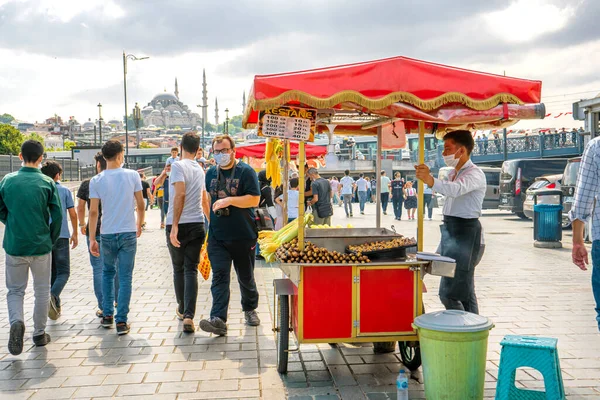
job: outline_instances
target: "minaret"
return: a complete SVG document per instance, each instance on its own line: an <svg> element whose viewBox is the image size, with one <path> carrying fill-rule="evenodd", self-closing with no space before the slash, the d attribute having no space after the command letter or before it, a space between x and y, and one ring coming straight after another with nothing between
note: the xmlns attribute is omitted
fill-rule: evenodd
<svg viewBox="0 0 600 400"><path fill-rule="evenodd" d="M208 102L207 93L207 86L205 70L203 68L203 82L202 87L203 85L202 96L202 112L203 130L205 126L205 125L207 121L207 106L208 108L207 100Z"/></svg>
<svg viewBox="0 0 600 400"><path fill-rule="evenodd" d="M177 78L175 78L175 89L174 93L177 98L178 100L179 98L179 94Z"/></svg>
<svg viewBox="0 0 600 400"><path fill-rule="evenodd" d="M215 124L218 128L219 124L218 101L217 97L215 100Z"/></svg>
<svg viewBox="0 0 600 400"><path fill-rule="evenodd" d="M246 106L246 98L245 91L243 92L242 109L242 114L244 114Z"/></svg>

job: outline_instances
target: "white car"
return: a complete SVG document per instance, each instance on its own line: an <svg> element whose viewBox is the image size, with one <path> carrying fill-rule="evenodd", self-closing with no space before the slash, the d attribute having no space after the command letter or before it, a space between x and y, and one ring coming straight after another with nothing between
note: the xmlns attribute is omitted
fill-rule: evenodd
<svg viewBox="0 0 600 400"><path fill-rule="evenodd" d="M534 215L534 199L535 191L539 190L554 189L561 189L561 182L563 177L562 173L558 175L548 175L536 178L526 191L526 198L523 204L523 212L527 218L531 219Z"/></svg>

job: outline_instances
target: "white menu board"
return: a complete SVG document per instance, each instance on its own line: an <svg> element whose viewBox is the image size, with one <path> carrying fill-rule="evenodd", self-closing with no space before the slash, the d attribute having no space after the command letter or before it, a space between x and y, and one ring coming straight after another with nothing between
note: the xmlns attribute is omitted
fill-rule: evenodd
<svg viewBox="0 0 600 400"><path fill-rule="evenodd" d="M261 111L259 120L258 133L261 136L295 140L298 141L314 141L314 129L316 117L316 110L296 107L280 107L278 108Z"/></svg>

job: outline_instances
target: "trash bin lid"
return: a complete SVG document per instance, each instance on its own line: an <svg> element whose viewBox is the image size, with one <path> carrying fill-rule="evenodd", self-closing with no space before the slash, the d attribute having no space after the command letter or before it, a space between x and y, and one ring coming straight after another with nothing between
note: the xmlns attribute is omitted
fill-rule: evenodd
<svg viewBox="0 0 600 400"><path fill-rule="evenodd" d="M421 315L415 319L414 324L420 328L436 331L447 332L467 333L472 332L477 332L491 329L493 325L492 321L486 317L479 315L459 310L444 310Z"/></svg>

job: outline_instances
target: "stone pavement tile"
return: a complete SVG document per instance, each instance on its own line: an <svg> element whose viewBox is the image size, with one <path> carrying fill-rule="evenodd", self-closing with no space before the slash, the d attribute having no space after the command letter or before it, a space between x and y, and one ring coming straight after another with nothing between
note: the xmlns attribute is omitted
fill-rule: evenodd
<svg viewBox="0 0 600 400"><path fill-rule="evenodd" d="M349 386L353 386L358 385L349 367L345 365L336 365L334 366L329 366L329 371L337 387Z"/></svg>
<svg viewBox="0 0 600 400"><path fill-rule="evenodd" d="M208 361L223 360L225 355L225 352L201 352L199 353L190 353L190 361L194 361L203 360Z"/></svg>
<svg viewBox="0 0 600 400"><path fill-rule="evenodd" d="M117 389L119 385L101 385L99 386L93 386L81 387L75 392L74 397L77 398L90 398L109 397L113 396Z"/></svg>
<svg viewBox="0 0 600 400"><path fill-rule="evenodd" d="M262 391L262 396L260 390L241 390L234 393L232 392L204 392L200 391L195 393L183 393L178 396L178 400L197 399L205 400L214 399L256 399L260 398L265 400L270 399L276 400L286 398L284 389L278 390L271 389Z"/></svg>
<svg viewBox="0 0 600 400"><path fill-rule="evenodd" d="M99 365L94 367L94 369L91 374L94 375L104 375L121 374L125 374L130 371L132 365L118 365L120 366L112 365Z"/></svg>
<svg viewBox="0 0 600 400"><path fill-rule="evenodd" d="M36 391L30 390L24 390L22 391L2 391L2 399L5 400L26 400L30 398L35 392Z"/></svg>
<svg viewBox="0 0 600 400"><path fill-rule="evenodd" d="M393 354L372 354L370 355L362 355L361 357L364 361L364 362L368 364L381 363L395 363L399 362L399 359Z"/></svg>
<svg viewBox="0 0 600 400"><path fill-rule="evenodd" d="M177 371L196 370L200 370L204 369L205 365L205 361L189 361L185 362L174 362L168 363L168 367L167 368L168 371Z"/></svg>
<svg viewBox="0 0 600 400"><path fill-rule="evenodd" d="M345 358L348 364L362 364L364 363L363 359L359 356L345 356Z"/></svg>
<svg viewBox="0 0 600 400"><path fill-rule="evenodd" d="M146 384L146 383L142 384L120 384L117 391L116 396L143 395L153 395L157 392L158 384L156 383L150 383Z"/></svg>
<svg viewBox="0 0 600 400"><path fill-rule="evenodd" d="M338 349L321 349L320 351L327 365L333 365L346 364L346 362Z"/></svg>
<svg viewBox="0 0 600 400"><path fill-rule="evenodd" d="M226 380L212 381L214 380L200 382L199 390L208 392L213 391L237 391L239 388L239 379L229 379L231 380Z"/></svg>
<svg viewBox="0 0 600 400"><path fill-rule="evenodd" d="M240 390L258 390L260 386L260 382L258 378L250 378L248 379L241 379L239 382L240 386Z"/></svg>
<svg viewBox="0 0 600 400"><path fill-rule="evenodd" d="M259 356L257 351L228 351L226 352L225 353L225 358L227 359L234 360L251 359L255 359ZM265 353L261 351L261 353L260 351L261 356Z"/></svg>
<svg viewBox="0 0 600 400"><path fill-rule="evenodd" d="M78 388L53 388L49 389L41 389L36 392L31 398L31 400L50 400L65 399L69 399L75 392Z"/></svg>
<svg viewBox="0 0 600 400"><path fill-rule="evenodd" d="M89 357L85 359L84 360L82 364L83 365L101 366L110 365L116 365L120 358L120 356L107 356L105 357Z"/></svg>
<svg viewBox="0 0 600 400"><path fill-rule="evenodd" d="M309 371L306 373L308 380L312 383L322 381L330 381L332 380L332 376L330 375L329 371Z"/></svg>
<svg viewBox="0 0 600 400"><path fill-rule="evenodd" d="M261 388L264 390L276 388L283 388L283 382L280 375L275 368L261 368L259 372L260 372Z"/></svg>
<svg viewBox="0 0 600 400"><path fill-rule="evenodd" d="M184 372L182 381L200 381L219 380L221 379L222 371L220 370L189 370ZM235 371L233 370L223 370L226 371Z"/></svg>
<svg viewBox="0 0 600 400"><path fill-rule="evenodd" d="M18 371L14 370L6 370L4 371L0 371L0 380L5 380L13 378L17 373L18 375Z"/></svg>
<svg viewBox="0 0 600 400"><path fill-rule="evenodd" d="M58 370L55 368L43 368L41 369L30 369L24 370L15 375L12 379L17 379L42 378L46 378L52 376Z"/></svg>
<svg viewBox="0 0 600 400"><path fill-rule="evenodd" d="M173 382L180 382L183 377L183 371L171 371L167 372L153 372L147 373L143 383L150 383Z"/></svg>
<svg viewBox="0 0 600 400"><path fill-rule="evenodd" d="M69 377L62 385L62 387L77 387L90 386L101 385L107 376L108 375L91 375L87 376L79 376Z"/></svg>
<svg viewBox="0 0 600 400"><path fill-rule="evenodd" d="M205 361L205 366L204 368L208 370L217 369L223 369L238 368L241 366L241 362L238 360L224 360L216 361L208 360L210 361Z"/></svg>
<svg viewBox="0 0 600 400"><path fill-rule="evenodd" d="M0 381L0 392L3 391L13 391L19 389L26 381L27 383L27 379L16 379L12 378L14 379Z"/></svg>
<svg viewBox="0 0 600 400"><path fill-rule="evenodd" d="M30 379L25 383L21 387L21 389L30 389L53 388L58 388L62 386L66 382L68 378L63 376L64 377L56 377L36 378Z"/></svg>
<svg viewBox="0 0 600 400"><path fill-rule="evenodd" d="M81 358L71 358L67 359L62 359L58 360L50 359L47 364L51 364L54 368L60 369L64 367L77 367L81 365L85 359Z"/></svg>
<svg viewBox="0 0 600 400"><path fill-rule="evenodd" d="M133 364L131 367L129 372L133 373L152 372L162 372L166 370L168 364L166 363L147 363L143 364Z"/></svg>
<svg viewBox="0 0 600 400"><path fill-rule="evenodd" d="M209 351L210 346L206 345L191 344L189 345L175 346L175 348L173 352L178 353L201 353Z"/></svg>
<svg viewBox="0 0 600 400"><path fill-rule="evenodd" d="M74 367L66 367L58 369L56 371L53 376L70 376L89 375L92 371L95 368L92 366L78 366Z"/></svg>
<svg viewBox="0 0 600 400"><path fill-rule="evenodd" d="M159 393L163 394L166 393L193 393L198 391L199 382L195 381L189 381L187 382L170 382L162 383L159 389Z"/></svg>
<svg viewBox="0 0 600 400"><path fill-rule="evenodd" d="M16 359L12 361L12 363L7 369L19 370L19 371L23 370L32 369L38 369L42 368L47 364L47 360L24 360Z"/></svg>
<svg viewBox="0 0 600 400"><path fill-rule="evenodd" d="M308 371L322 371L327 370L327 366L321 361L313 361L309 362L304 362L305 369Z"/></svg>
<svg viewBox="0 0 600 400"><path fill-rule="evenodd" d="M108 385L113 384L123 385L128 384L138 384L142 382L146 374L144 373L129 373L125 374L118 374L108 375L104 383Z"/></svg>
<svg viewBox="0 0 600 400"><path fill-rule="evenodd" d="M259 369L254 367L250 367L251 368L228 369L223 370L223 379L229 379L238 378L242 379L253 378L259 378Z"/></svg>

